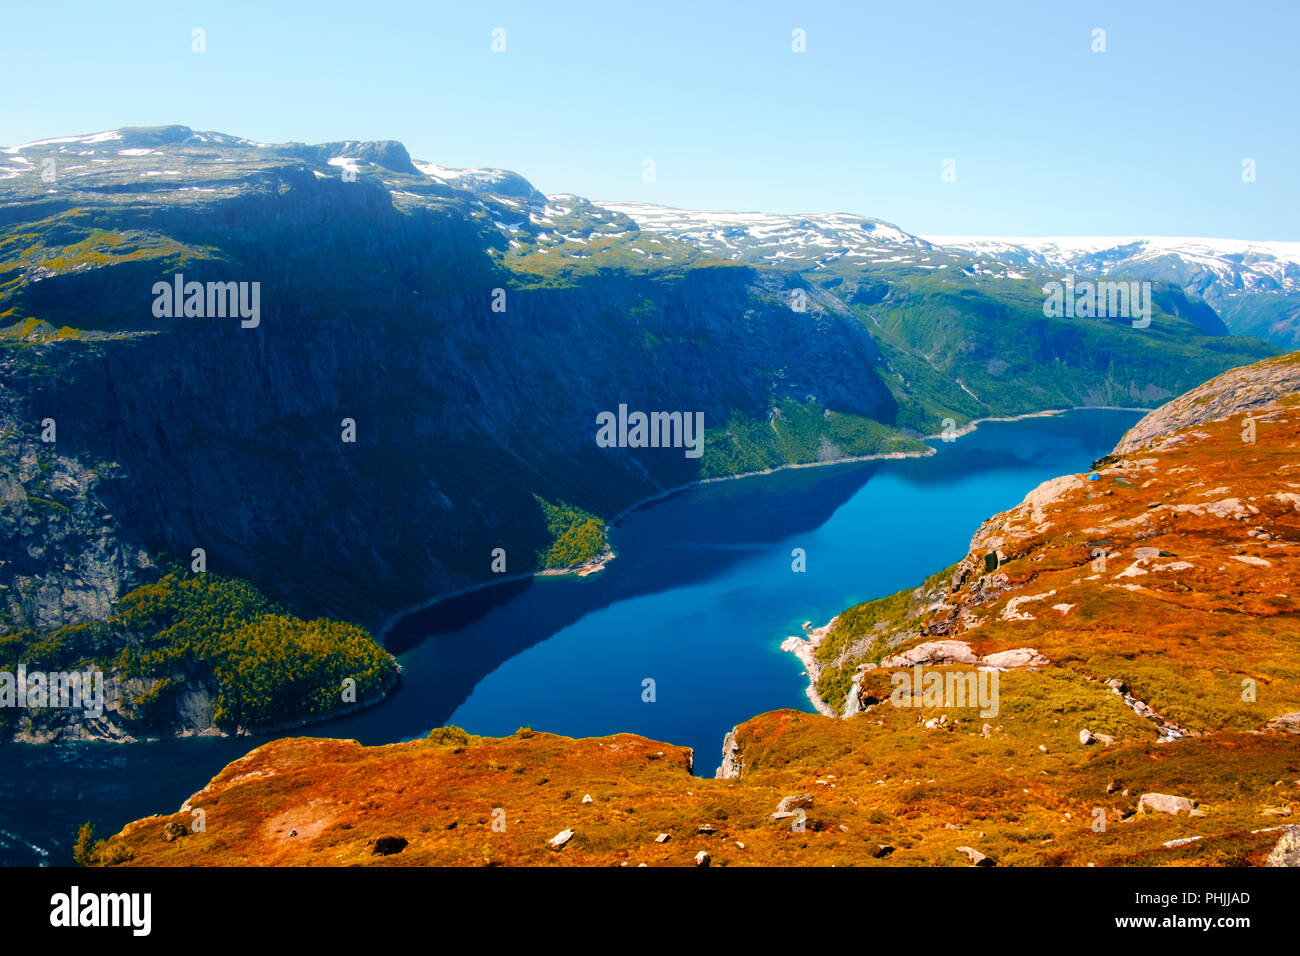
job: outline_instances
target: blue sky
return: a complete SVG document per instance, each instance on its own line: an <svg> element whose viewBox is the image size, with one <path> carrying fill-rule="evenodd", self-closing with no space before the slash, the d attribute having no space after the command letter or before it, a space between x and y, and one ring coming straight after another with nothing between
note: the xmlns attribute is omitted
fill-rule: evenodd
<svg viewBox="0 0 1300 956"><path fill-rule="evenodd" d="M272 142L386 138L402 140L416 158L448 165L515 168L544 191L699 208L867 214L917 233L1026 236L1159 234L1300 241L1300 125L1297 121L1299 3L1191 2L716 3L657 0L652 3L414 3L56 2L8 5L0 45L9 91L0 120L0 144L135 125L178 123ZM1106 53L1091 52L1093 28L1106 30ZM206 53L191 51L191 30L206 30ZM491 52L492 29L505 29L505 53ZM791 51L795 28L806 31L806 53ZM1241 163L1255 160L1256 182L1242 182ZM956 182L940 178L944 159L955 159ZM655 160L655 182L641 179L645 158Z"/></svg>

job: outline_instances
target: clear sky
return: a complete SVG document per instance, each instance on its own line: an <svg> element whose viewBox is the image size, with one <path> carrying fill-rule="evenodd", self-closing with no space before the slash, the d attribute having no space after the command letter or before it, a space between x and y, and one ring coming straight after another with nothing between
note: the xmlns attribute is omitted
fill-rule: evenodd
<svg viewBox="0 0 1300 956"><path fill-rule="evenodd" d="M7 91L0 117L0 144L128 126L181 123L267 142L401 139L415 158L448 165L514 168L544 191L708 209L858 213L887 219L914 233L1021 236L1149 234L1300 241L1300 1L1062 2L848 2L621 2L316 2L37 1L5 4L0 50ZM206 31L206 53L192 52L193 29ZM1242 160L1255 160L1256 182L1242 182ZM956 182L941 181L943 160L955 160ZM1105 53L1093 53L1093 29L1105 29ZM505 52L490 49L495 28L505 30ZM791 50L795 29L804 30L806 53ZM655 182L641 178L645 158L655 160Z"/></svg>

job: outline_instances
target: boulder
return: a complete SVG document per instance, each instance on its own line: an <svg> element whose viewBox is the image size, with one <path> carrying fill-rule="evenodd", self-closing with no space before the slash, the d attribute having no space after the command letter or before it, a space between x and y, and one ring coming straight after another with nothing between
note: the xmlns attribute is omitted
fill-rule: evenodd
<svg viewBox="0 0 1300 956"><path fill-rule="evenodd" d="M958 846L957 852L962 853L970 859L972 866L980 866L987 867L996 865L992 859L974 848L967 846Z"/></svg>
<svg viewBox="0 0 1300 956"><path fill-rule="evenodd" d="M986 666L1002 670L1045 667L1051 664L1050 660L1035 649L1031 648L1017 648L986 655L980 662Z"/></svg>
<svg viewBox="0 0 1300 956"><path fill-rule="evenodd" d="M558 850L564 847L572 838L576 834L570 829L564 829L546 842L552 850Z"/></svg>
<svg viewBox="0 0 1300 956"><path fill-rule="evenodd" d="M1269 867L1300 867L1300 825L1290 825L1285 827L1282 835L1266 859L1265 865Z"/></svg>
<svg viewBox="0 0 1300 956"><path fill-rule="evenodd" d="M372 851L372 855L387 856L399 853L407 847L408 843L406 838L399 836L386 836L376 839Z"/></svg>
<svg viewBox="0 0 1300 956"><path fill-rule="evenodd" d="M706 851L701 850L696 855L694 859L695 865L698 867L708 867L712 859Z"/></svg>
<svg viewBox="0 0 1300 956"><path fill-rule="evenodd" d="M1186 811L1190 814L1196 805L1196 801L1185 797L1156 793L1145 793L1140 796L1138 806L1139 812L1163 812L1175 815L1181 811Z"/></svg>
<svg viewBox="0 0 1300 956"><path fill-rule="evenodd" d="M954 640L943 640L922 643L904 652L885 658L881 663L881 668L895 668L910 667L921 664L944 664L949 663L976 664L979 660L967 643Z"/></svg>
<svg viewBox="0 0 1300 956"><path fill-rule="evenodd" d="M163 837L166 842L171 842L179 838L186 836L188 832L184 825L176 821L171 821L165 827L163 833Z"/></svg>
<svg viewBox="0 0 1300 956"><path fill-rule="evenodd" d="M1279 716L1268 721L1267 728L1273 730L1291 734L1300 734L1300 711L1297 711Z"/></svg>
<svg viewBox="0 0 1300 956"><path fill-rule="evenodd" d="M785 796L780 802L773 816L774 819L783 816L791 815L795 809L807 809L813 807L813 798L810 793Z"/></svg>

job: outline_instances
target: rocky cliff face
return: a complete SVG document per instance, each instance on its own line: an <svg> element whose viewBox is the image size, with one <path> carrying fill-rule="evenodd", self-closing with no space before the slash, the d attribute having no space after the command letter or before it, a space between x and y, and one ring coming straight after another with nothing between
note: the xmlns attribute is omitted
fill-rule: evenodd
<svg viewBox="0 0 1300 956"><path fill-rule="evenodd" d="M136 537L126 532L99 495L103 485L119 475L113 463L83 460L57 452L57 445L40 441L42 414L18 398L24 383L10 378L11 387L0 388L0 543L0 620L8 626L28 626L41 630L53 630L68 624L107 617L113 603L151 567L151 560ZM15 363L0 357L4 373L19 373Z"/></svg>
<svg viewBox="0 0 1300 956"><path fill-rule="evenodd" d="M85 515L75 547L92 555L85 571L59 546L72 527L11 528L5 550L11 620L40 626L97 615L128 583L140 547L185 558L202 546L211 568L250 577L295 606L375 623L386 611L488 576L491 548L505 547L511 572L528 570L548 540L533 493L608 516L640 497L698 476L699 465L677 449L599 449L593 440L598 412L618 409L704 412L706 427L721 432L732 415L765 419L774 403L789 398L888 423L897 406L875 371L880 354L859 322L816 305L795 314L783 302L788 280L741 267L696 266L669 273L616 272L553 284L523 283L488 255L502 237L485 231L480 200L413 171L390 144L342 144L339 154L371 165L357 182L341 181L332 146L271 151L186 140L177 145L129 131L113 146L164 152L143 165L183 166L185 187L157 190L114 162L88 182L72 179L55 198L33 188L5 210L10 229L28 251L7 264L16 279L0 300L12 317L34 314L50 324L11 338L3 356L10 439L32 454L43 418L57 421L57 456L67 470L101 468L93 493L114 522ZM239 318L155 318L153 285L179 272L192 281L260 282L260 324L244 329ZM379 180L403 174L420 202L406 209ZM74 513L87 491L63 479L50 500ZM39 494L28 472L10 472L8 495ZM346 418L355 422L355 443L342 441Z"/></svg>
<svg viewBox="0 0 1300 956"><path fill-rule="evenodd" d="M1140 420L1124 437L1114 450L1116 455L1129 454L1163 436L1193 425L1214 421L1221 421L1235 415L1246 416L1300 389L1300 358L1294 352L1270 360L1231 370L1167 403Z"/></svg>

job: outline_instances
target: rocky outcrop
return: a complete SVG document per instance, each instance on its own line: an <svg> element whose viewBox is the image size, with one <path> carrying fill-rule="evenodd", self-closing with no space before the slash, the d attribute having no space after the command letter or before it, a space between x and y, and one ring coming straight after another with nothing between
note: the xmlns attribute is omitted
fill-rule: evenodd
<svg viewBox="0 0 1300 956"><path fill-rule="evenodd" d="M1260 408L1273 402L1280 397L1300 390L1300 353L1292 353L1229 371L1182 395L1148 414L1129 430L1115 448L1113 455L1122 456L1152 444L1161 437L1190 426L1221 420Z"/></svg>
<svg viewBox="0 0 1300 956"><path fill-rule="evenodd" d="M724 737L722 752L722 761L715 773L715 779L731 779L740 778L742 771L742 760L740 746L737 737L737 728L733 728Z"/></svg>

